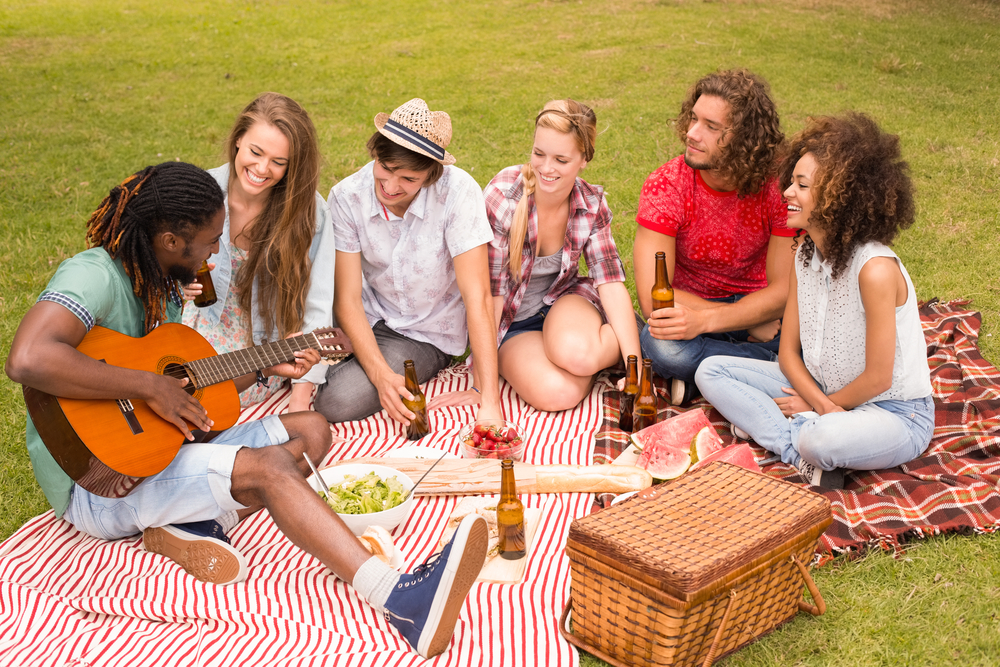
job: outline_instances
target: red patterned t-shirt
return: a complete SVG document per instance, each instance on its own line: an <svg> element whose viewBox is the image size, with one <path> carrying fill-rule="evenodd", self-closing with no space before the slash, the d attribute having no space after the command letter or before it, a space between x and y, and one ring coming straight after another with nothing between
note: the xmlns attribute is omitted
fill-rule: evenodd
<svg viewBox="0 0 1000 667"><path fill-rule="evenodd" d="M686 165L682 155L653 172L647 179L641 191L636 222L645 228L674 237L676 241L673 286L704 298L716 298L754 292L767 286L766 262L770 236L792 237L796 231L786 228L787 212L777 179L769 179L758 194L739 199L736 192L717 192L703 182L700 172Z"/></svg>

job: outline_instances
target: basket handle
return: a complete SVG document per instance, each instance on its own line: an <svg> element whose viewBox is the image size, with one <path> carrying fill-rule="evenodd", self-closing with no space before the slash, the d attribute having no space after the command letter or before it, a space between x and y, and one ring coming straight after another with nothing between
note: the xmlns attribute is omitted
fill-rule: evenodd
<svg viewBox="0 0 1000 667"><path fill-rule="evenodd" d="M630 667L630 666L617 660L596 648L589 645L576 637L568 628L567 622L572 606L572 597L570 596L562 613L559 624L559 630L561 635L571 644L610 664L614 667Z"/></svg>
<svg viewBox="0 0 1000 667"><path fill-rule="evenodd" d="M815 616L823 615L826 611L826 605L819 590L806 567L793 554L791 557L792 562L797 566L803 578L811 596L816 603L815 605L810 604L804 600L799 600L798 605L800 610L806 611Z"/></svg>
<svg viewBox="0 0 1000 667"><path fill-rule="evenodd" d="M718 650L719 645L726 630L731 612L738 595L736 589L731 589L729 593L730 599L728 603L721 622L708 652L702 664L702 667L709 667L713 663Z"/></svg>

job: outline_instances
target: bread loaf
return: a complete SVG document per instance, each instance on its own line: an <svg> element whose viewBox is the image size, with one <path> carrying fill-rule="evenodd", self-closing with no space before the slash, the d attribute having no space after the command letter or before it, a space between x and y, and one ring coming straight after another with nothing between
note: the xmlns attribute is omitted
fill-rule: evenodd
<svg viewBox="0 0 1000 667"><path fill-rule="evenodd" d="M369 526L362 535L358 537L361 544L365 547L367 551L387 564L389 564L395 554L395 547L391 534L383 528L379 526Z"/></svg>
<svg viewBox="0 0 1000 667"><path fill-rule="evenodd" d="M652 478L648 472L635 466L615 465L534 465L516 462L514 470L518 493L565 493L569 492L610 493L617 494L645 489L652 485ZM415 491L416 495L472 495L498 493L500 489L500 461L485 459L445 459L432 471ZM414 478L418 478L433 464L433 460L362 458L341 463L374 463L394 468Z"/></svg>

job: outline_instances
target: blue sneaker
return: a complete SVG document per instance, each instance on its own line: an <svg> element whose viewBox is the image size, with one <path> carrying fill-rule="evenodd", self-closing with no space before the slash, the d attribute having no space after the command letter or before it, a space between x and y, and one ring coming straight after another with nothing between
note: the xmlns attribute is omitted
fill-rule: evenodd
<svg viewBox="0 0 1000 667"><path fill-rule="evenodd" d="M403 574L385 604L386 618L402 635L412 648L426 659L444 652L451 640L458 617L469 591L484 565L488 546L488 529L486 521L479 515L472 514L463 519L449 544L415 568L412 574Z"/></svg>
<svg viewBox="0 0 1000 667"><path fill-rule="evenodd" d="M223 585L240 582L246 578L248 569L244 556L232 546L220 524L214 520L147 528L143 534L144 550L162 555L174 561L192 576L201 581Z"/></svg>

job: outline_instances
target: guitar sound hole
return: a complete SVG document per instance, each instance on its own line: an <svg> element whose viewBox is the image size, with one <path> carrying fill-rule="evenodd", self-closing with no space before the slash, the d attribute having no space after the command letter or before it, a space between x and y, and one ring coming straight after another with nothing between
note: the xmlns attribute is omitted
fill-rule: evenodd
<svg viewBox="0 0 1000 667"><path fill-rule="evenodd" d="M183 388L189 395L193 395L197 389L194 384L193 380L189 375L187 371L183 365L175 363L168 363L164 368L163 374L178 379L189 379L188 384Z"/></svg>

